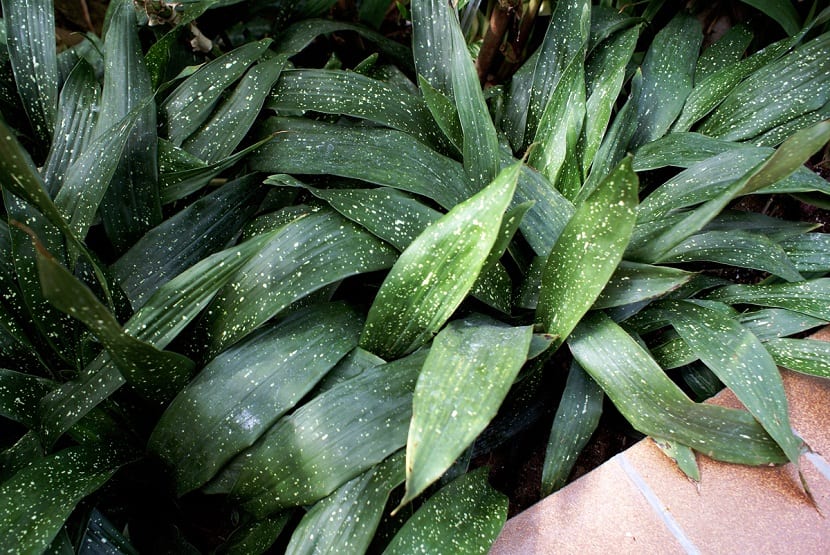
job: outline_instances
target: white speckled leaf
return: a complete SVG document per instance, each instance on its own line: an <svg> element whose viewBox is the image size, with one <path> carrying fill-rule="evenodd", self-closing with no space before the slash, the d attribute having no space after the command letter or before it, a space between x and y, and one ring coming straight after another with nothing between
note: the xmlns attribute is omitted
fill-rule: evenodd
<svg viewBox="0 0 830 555"><path fill-rule="evenodd" d="M413 516L409 518L384 551L384 555L400 555L416 553L451 553L455 555L478 554L484 555L488 552L507 519L508 500L505 496L491 487L487 481L487 468L480 468L458 478L443 488L424 503Z"/></svg>
<svg viewBox="0 0 830 555"><path fill-rule="evenodd" d="M305 515L295 529L285 555L357 553L364 553L368 549L384 511L390 492L404 481L405 451L401 450L359 476L342 485L332 494L316 503Z"/></svg>
<svg viewBox="0 0 830 555"><path fill-rule="evenodd" d="M645 434L676 441L718 460L754 465L786 462L787 458L775 442L748 412L692 402L633 338L601 312L594 312L582 320L568 341L571 352L580 364L601 387L627 420L637 429Z"/></svg>
<svg viewBox="0 0 830 555"><path fill-rule="evenodd" d="M54 132L58 97L58 76L55 43L55 13L52 0L2 0L3 21L5 28L5 40L8 46L8 56L14 73L16 85L26 112L39 139L45 144L49 143Z"/></svg>
<svg viewBox="0 0 830 555"><path fill-rule="evenodd" d="M638 180L631 168L631 158L626 158L611 175L604 179L590 196L578 206L575 213L560 235L547 260L543 275L536 317L547 333L557 336L557 346L561 344L597 299L620 262L634 227L637 202Z"/></svg>
<svg viewBox="0 0 830 555"><path fill-rule="evenodd" d="M779 372L773 359L756 336L742 326L739 322L718 310L690 302L678 301L661 303L660 307L671 324L680 336L692 349L697 357L709 367L727 387L731 389L746 408L778 443L791 461L798 464L802 441L793 434L787 411L787 401Z"/></svg>
<svg viewBox="0 0 830 555"><path fill-rule="evenodd" d="M258 63L248 70L228 98L216 110L209 119L182 143L182 148L210 164L216 163L230 156L245 137L259 114L265 101L287 61L287 55L279 55Z"/></svg>
<svg viewBox="0 0 830 555"><path fill-rule="evenodd" d="M261 57L272 41L268 38L260 41L247 43L207 63L186 79L166 98L158 109L166 125L168 138L178 147L206 121L225 89L235 82L247 69L252 64Z"/></svg>
<svg viewBox="0 0 830 555"><path fill-rule="evenodd" d="M616 269L593 305L593 309L609 308L617 306L622 306L658 297L676 289L687 283L694 277L693 273L670 267L648 265L622 261Z"/></svg>
<svg viewBox="0 0 830 555"><path fill-rule="evenodd" d="M265 104L268 109L312 110L316 112L347 115L364 119L411 134L431 146L441 145L443 140L427 107L420 97L406 92L397 86L350 71L315 69L291 69L283 72L278 83Z"/></svg>
<svg viewBox="0 0 830 555"><path fill-rule="evenodd" d="M807 233L781 241L781 246L800 272L816 272L823 273L830 272L830 233Z"/></svg>
<svg viewBox="0 0 830 555"><path fill-rule="evenodd" d="M802 373L830 379L830 342L811 339L799 339L777 338L765 341L764 346L778 365Z"/></svg>
<svg viewBox="0 0 830 555"><path fill-rule="evenodd" d="M729 65L742 59L754 36L748 25L744 23L740 23L728 29L724 35L715 42L704 49L696 64L694 80L696 85L713 73Z"/></svg>
<svg viewBox="0 0 830 555"><path fill-rule="evenodd" d="M79 501L102 486L122 463L119 458L110 448L100 445L71 447L35 462L16 473L12 478L0 485L0 535L3 539L3 549L10 553L41 553L45 551Z"/></svg>
<svg viewBox="0 0 830 555"><path fill-rule="evenodd" d="M416 380L427 354L423 349L403 359L366 370L354 378L341 383L300 407L291 415L280 420L251 448L244 452L238 460L242 467L232 493L247 510L260 517L288 507L310 504L328 495L343 484L370 468L404 446L411 413L412 394Z"/></svg>
<svg viewBox="0 0 830 555"><path fill-rule="evenodd" d="M3 368L0 368L0 416L13 421L21 423L28 427L32 428L38 419L37 408L39 400L57 385L49 380L32 375Z"/></svg>
<svg viewBox="0 0 830 555"><path fill-rule="evenodd" d="M541 496L547 496L565 485L579 455L598 426L603 407L604 393L597 383L574 361L570 368L564 390L555 415L547 445L541 482Z"/></svg>
<svg viewBox="0 0 830 555"><path fill-rule="evenodd" d="M209 314L206 325L208 339L208 356L214 356L251 332L294 302L327 285L357 274L385 269L393 264L396 254L393 249L366 231L328 208L295 220L280 228L267 244L219 293L208 309Z"/></svg>
<svg viewBox="0 0 830 555"><path fill-rule="evenodd" d="M830 278L821 278L795 283L760 285L732 285L720 288L709 294L706 298L730 304L747 304L762 306L782 308L798 312L824 320L830 320Z"/></svg>
<svg viewBox="0 0 830 555"><path fill-rule="evenodd" d="M460 122L458 118L458 113L452 100L431 85L423 76L418 75L418 83L424 102L432 116L432 118L459 154L463 151L463 134Z"/></svg>
<svg viewBox="0 0 830 555"><path fill-rule="evenodd" d="M383 283L370 309L361 339L361 347L387 359L395 358L412 351L424 344L443 326L470 291L496 241L504 213L513 197L522 163L518 162L501 172L493 182L480 192L455 207L427 228L403 251Z"/></svg>
<svg viewBox="0 0 830 555"><path fill-rule="evenodd" d="M692 81L703 36L700 22L693 16L680 12L656 35L649 48L642 65L642 83L634 93L638 116L638 126L629 146L635 149L666 134L672 124L681 112L687 97L692 89Z"/></svg>
<svg viewBox="0 0 830 555"><path fill-rule="evenodd" d="M435 338L416 385L413 402L413 414L409 429L406 464L406 491L400 506L405 505L419 495L443 474L483 430L496 414L520 370L527 358L532 334L532 326L510 327L487 318L474 316L463 320L452 321Z"/></svg>
<svg viewBox="0 0 830 555"><path fill-rule="evenodd" d="M209 362L191 383L177 395L160 419L149 441L149 449L157 454L173 468L179 495L203 485L231 458L254 443L275 421L290 409L344 356L356 346L362 323L359 315L343 303L316 305L292 314L277 324L263 329Z"/></svg>
<svg viewBox="0 0 830 555"><path fill-rule="evenodd" d="M219 289L266 244L273 234L263 234L241 244L209 256L159 288L124 326L124 331L159 348L164 348L197 316ZM52 443L91 410L125 383L124 379L107 356L100 356L83 370L78 378L65 383L42 401L40 431L47 445Z"/></svg>

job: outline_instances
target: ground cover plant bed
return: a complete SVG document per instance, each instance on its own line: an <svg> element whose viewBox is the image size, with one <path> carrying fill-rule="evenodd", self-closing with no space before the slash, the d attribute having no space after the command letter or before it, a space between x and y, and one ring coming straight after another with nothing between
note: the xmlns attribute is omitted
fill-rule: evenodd
<svg viewBox="0 0 830 555"><path fill-rule="evenodd" d="M695 452L738 465L796 464L809 447L791 430L778 366L828 378L829 344L803 338L830 321L830 185L823 175L830 162L830 8L821 2L756 1L677 6L661 2L374 2L247 0L67 2L3 0L0 48L0 281L0 539L8 553L484 553L509 516L642 436L651 436L692 480L698 479ZM700 402L727 386L747 410L726 409Z"/></svg>

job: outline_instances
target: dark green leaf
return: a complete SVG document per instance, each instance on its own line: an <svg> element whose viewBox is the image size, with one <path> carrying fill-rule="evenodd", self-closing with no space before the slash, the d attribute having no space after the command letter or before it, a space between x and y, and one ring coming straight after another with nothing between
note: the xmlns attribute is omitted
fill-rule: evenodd
<svg viewBox="0 0 830 555"><path fill-rule="evenodd" d="M472 317L449 323L435 338L417 382L413 402L413 413L408 435L406 465L406 492L400 506L413 500L442 475L483 430L495 415L527 358L532 334L532 326L510 327L482 317Z"/></svg>
<svg viewBox="0 0 830 555"><path fill-rule="evenodd" d="M696 63L703 36L700 22L695 18L684 13L679 13L658 33L650 46L642 65L642 84L634 94L638 115L638 128L630 144L630 148L637 148L664 135L680 113L692 88L692 82Z"/></svg>
<svg viewBox="0 0 830 555"><path fill-rule="evenodd" d="M546 496L564 486L579 455L598 425L601 414L604 396L601 388L575 361L570 368L566 384L555 415L547 445L542 478L542 496Z"/></svg>
<svg viewBox="0 0 830 555"><path fill-rule="evenodd" d="M790 35L795 35L801 27L798 14L793 5L789 0L740 0L744 3L756 8L780 24L786 33Z"/></svg>
<svg viewBox="0 0 830 555"><path fill-rule="evenodd" d="M501 530L507 518L508 500L505 496L491 487L487 482L487 467L463 475L450 483L429 499L413 516L409 518L384 551L384 555L391 555L417 553L452 553L458 555L487 553Z"/></svg>
<svg viewBox="0 0 830 555"><path fill-rule="evenodd" d="M31 375L7 369L0 368L0 416L23 424L28 427L33 427L38 417L38 403L41 398L54 388L55 384L48 380Z"/></svg>
<svg viewBox="0 0 830 555"><path fill-rule="evenodd" d="M134 548L119 530L97 509L93 509L88 520L79 544L78 552L85 555L138 555L138 551ZM76 552L70 548L71 552Z"/></svg>
<svg viewBox="0 0 830 555"><path fill-rule="evenodd" d="M505 170L485 189L455 207L420 234L400 256L382 285L370 309L361 339L361 347L385 358L393 358L412 351L424 344L442 327L469 292L497 238L502 217L513 196L522 164L518 162Z"/></svg>
<svg viewBox="0 0 830 555"><path fill-rule="evenodd" d="M543 275L538 307L536 313L546 332L557 337L557 346L563 343L574 327L595 302L621 260L634 226L637 201L638 180L631 168L631 161L628 157L576 210L547 259Z"/></svg>
<svg viewBox="0 0 830 555"><path fill-rule="evenodd" d="M364 553L368 548L383 514L390 491L404 481L405 451L401 450L384 461L339 487L335 492L315 504L306 514L295 529L286 551L287 555L339 553L345 552L356 553Z"/></svg>
<svg viewBox="0 0 830 555"><path fill-rule="evenodd" d="M277 515L254 521L235 531L229 540L217 552L227 555L257 555L267 552L277 539L290 519L290 513L278 513Z"/></svg>
<svg viewBox="0 0 830 555"><path fill-rule="evenodd" d="M830 320L830 277L794 283L763 285L732 285L720 288L709 294L706 298L732 304L747 304L782 308L798 312L824 320Z"/></svg>
<svg viewBox="0 0 830 555"><path fill-rule="evenodd" d="M417 376L426 357L426 351L420 351L403 359L366 370L361 374L334 387L296 410L293 414L278 421L255 445L240 456L241 472L232 492L252 514L263 516L282 508L312 503L328 495L340 486L365 471L405 445L411 410L412 394Z"/></svg>
<svg viewBox="0 0 830 555"><path fill-rule="evenodd" d="M17 0L2 0L3 23L5 24L5 40L18 91L34 130L41 141L46 144L50 142L55 128L58 94L58 80L56 51L54 42L55 32L54 8L51 0L34 0L22 2Z"/></svg>
<svg viewBox="0 0 830 555"><path fill-rule="evenodd" d="M432 118L444 134L449 140L457 152L461 153L463 149L463 133L460 122L458 118L458 113L452 100L433 87L426 79L419 75L418 78L418 84L425 104L431 114Z"/></svg>
<svg viewBox="0 0 830 555"><path fill-rule="evenodd" d="M322 304L300 311L252 336L223 353L206 365L196 378L176 397L162 416L149 442L149 448L174 468L178 495L203 485L231 458L254 443L274 422L289 410L344 356L356 346L363 320L351 309L342 304Z"/></svg>
<svg viewBox="0 0 830 555"><path fill-rule="evenodd" d="M121 464L120 457L104 445L69 447L68 448L25 467L0 486L0 534L4 539L4 549L11 553L39 553L47 548L79 501L102 486Z"/></svg>
<svg viewBox="0 0 830 555"><path fill-rule="evenodd" d="M743 144L714 138L694 132L672 132L639 148L634 156L633 167L636 171L645 171L670 166L687 168L725 152L748 151L754 150L752 145Z"/></svg>
<svg viewBox="0 0 830 555"><path fill-rule="evenodd" d="M753 34L746 24L739 24L728 29L724 35L704 50L697 62L695 71L694 80L696 86L709 75L730 64L740 61L753 38Z"/></svg>
<svg viewBox="0 0 830 555"><path fill-rule="evenodd" d="M593 305L594 309L608 308L618 306L622 306L659 297L682 286L694 277L693 273L669 267L648 265L622 261L618 266Z"/></svg>
<svg viewBox="0 0 830 555"><path fill-rule="evenodd" d="M764 345L774 359L777 364L795 371L826 378L830 378L830 342L810 339L773 339L768 341Z"/></svg>
<svg viewBox="0 0 830 555"><path fill-rule="evenodd" d="M830 272L830 234L824 233L808 233L782 241L781 246L800 272L814 272L825 273Z"/></svg>
<svg viewBox="0 0 830 555"><path fill-rule="evenodd" d="M389 268L395 260L395 251L370 234L333 211L325 210L295 220L281 228L266 245L219 293L209 308L207 335L210 347L207 356L214 356L258 327L294 302L323 287L352 275Z"/></svg>
<svg viewBox="0 0 830 555"><path fill-rule="evenodd" d="M748 464L784 463L787 459L775 442L748 412L716 406L693 403L666 375L642 347L627 333L602 313L595 312L583 319L572 335L569 345L574 356L580 364L602 388L629 422L641 432L681 443L718 460Z"/></svg>

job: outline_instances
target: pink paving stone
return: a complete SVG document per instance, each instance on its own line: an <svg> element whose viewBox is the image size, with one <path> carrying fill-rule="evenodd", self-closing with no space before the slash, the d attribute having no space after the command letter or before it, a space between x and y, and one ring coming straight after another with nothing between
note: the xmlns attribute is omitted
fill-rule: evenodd
<svg viewBox="0 0 830 555"><path fill-rule="evenodd" d="M698 455L702 483L694 484L649 440L644 440L563 489L510 520L491 551L491 555L566 553L676 553L693 552L723 554L830 554L830 468L827 458L803 456L800 462L802 474L813 496L815 506L810 503L802 488L795 466L752 468L720 462ZM816 452L827 455L830 449L830 381L783 370L782 376L789 403L792 426ZM731 392L723 391L709 402L739 408L740 404ZM830 340L830 326L812 337Z"/></svg>

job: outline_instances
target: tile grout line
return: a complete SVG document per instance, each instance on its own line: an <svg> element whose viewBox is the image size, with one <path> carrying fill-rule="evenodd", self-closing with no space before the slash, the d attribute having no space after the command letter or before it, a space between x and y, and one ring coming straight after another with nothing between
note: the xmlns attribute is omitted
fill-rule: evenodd
<svg viewBox="0 0 830 555"><path fill-rule="evenodd" d="M649 486L645 480L628 460L624 453L618 455L621 468L633 484L644 497L655 513L686 552L691 555L700 555L700 551L694 544L685 534L680 526L654 492Z"/></svg>
<svg viewBox="0 0 830 555"><path fill-rule="evenodd" d="M830 463L819 454L814 452L809 452L804 455L813 465L824 477L826 479L830 482Z"/></svg>

